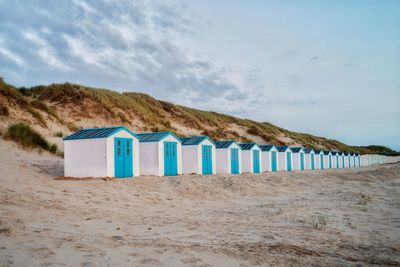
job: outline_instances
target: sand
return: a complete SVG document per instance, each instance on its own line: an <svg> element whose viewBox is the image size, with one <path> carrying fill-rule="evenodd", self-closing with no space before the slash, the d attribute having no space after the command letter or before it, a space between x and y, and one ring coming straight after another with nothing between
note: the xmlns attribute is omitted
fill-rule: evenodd
<svg viewBox="0 0 400 267"><path fill-rule="evenodd" d="M63 160L49 154L23 151L13 144L0 139L0 266L337 266L400 265L400 163L357 169L313 171L251 175L184 176L174 177L141 177L133 179L93 179L81 180L57 178L63 175Z"/></svg>

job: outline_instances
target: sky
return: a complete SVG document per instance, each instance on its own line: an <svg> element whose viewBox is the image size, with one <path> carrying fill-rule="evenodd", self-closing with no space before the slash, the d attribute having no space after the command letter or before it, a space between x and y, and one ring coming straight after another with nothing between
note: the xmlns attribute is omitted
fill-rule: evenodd
<svg viewBox="0 0 400 267"><path fill-rule="evenodd" d="M42 84L69 82L121 91L135 91L147 93L156 98L190 107L221 112L244 118L270 122L290 130L309 133L339 140L351 145L385 145L400 151L400 1L370 0L239 1L229 0L156 1L70 0L16 1L0 0L0 75L10 84L27 87Z"/></svg>

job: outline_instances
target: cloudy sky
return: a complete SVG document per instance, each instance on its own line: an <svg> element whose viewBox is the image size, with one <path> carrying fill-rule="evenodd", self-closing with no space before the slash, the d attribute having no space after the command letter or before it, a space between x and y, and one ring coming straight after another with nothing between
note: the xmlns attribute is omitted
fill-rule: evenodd
<svg viewBox="0 0 400 267"><path fill-rule="evenodd" d="M16 1L0 0L0 75L8 82L17 86L28 86L66 81L121 91L141 91L160 99L196 108L228 113L240 117L269 122L291 130L305 132L336 139L355 145L382 144L400 151L400 1L375 0L297 1L223 1L177 1L122 1L104 0Z"/></svg>

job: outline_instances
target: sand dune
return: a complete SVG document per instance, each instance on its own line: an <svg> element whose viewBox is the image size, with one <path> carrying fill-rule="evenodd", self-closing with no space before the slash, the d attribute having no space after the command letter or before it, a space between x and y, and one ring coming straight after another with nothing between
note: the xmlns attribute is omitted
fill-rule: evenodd
<svg viewBox="0 0 400 267"><path fill-rule="evenodd" d="M211 176L141 177L130 180L124 179L102 179L72 180L59 178L63 170L62 159L44 153L40 156L35 152L27 152L19 149L13 144L0 140L0 266L194 266L330 266L347 265L354 266L377 265L400 266L400 163L358 169L314 171L252 175L248 174L236 176L224 175Z"/></svg>

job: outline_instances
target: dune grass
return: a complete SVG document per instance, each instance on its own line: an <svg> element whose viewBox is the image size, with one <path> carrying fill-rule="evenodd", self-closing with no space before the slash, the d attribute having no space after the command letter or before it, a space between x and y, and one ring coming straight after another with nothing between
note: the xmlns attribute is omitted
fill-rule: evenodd
<svg viewBox="0 0 400 267"><path fill-rule="evenodd" d="M41 134L37 132L28 125L21 123L17 123L8 127L8 128L4 136L5 139L14 141L22 146L22 147L31 149L34 148L40 148L54 154L58 153L57 152L57 146L54 144L50 144Z"/></svg>
<svg viewBox="0 0 400 267"><path fill-rule="evenodd" d="M382 153L390 154L396 152L381 146L358 147L347 145L338 141L305 133L299 133L287 130L267 122L258 122L215 112L194 109L158 100L146 94L133 92L120 93L113 90L92 88L69 83L57 84L52 84L48 86L39 86L17 89L0 79L0 93L33 116L41 126L46 127L46 118L41 114L45 113L54 118L61 124L67 127L71 131L76 131L80 129L73 123L60 118L52 107L56 106L62 108L68 105L78 105L82 111L95 117L100 114L106 118L128 126L140 121L144 130L157 131L172 131L179 136L184 135L174 127L172 123L180 125L190 129L196 130L215 139L232 139L240 141L251 141L251 136L246 136L230 127L236 125L245 130L247 134L261 137L267 143L278 145L288 145L299 144L305 147L330 149L350 152L373 153ZM0 110L0 114L7 115L7 109ZM289 138L290 142L283 141L282 137Z"/></svg>

